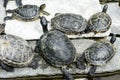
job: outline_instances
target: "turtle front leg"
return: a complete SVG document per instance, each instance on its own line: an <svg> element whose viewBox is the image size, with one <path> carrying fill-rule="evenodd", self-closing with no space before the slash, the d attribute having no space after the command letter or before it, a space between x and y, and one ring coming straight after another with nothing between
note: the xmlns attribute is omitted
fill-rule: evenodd
<svg viewBox="0 0 120 80"><path fill-rule="evenodd" d="M62 66L61 70L63 74L63 76L65 79L66 80L74 80L73 76L64 68Z"/></svg>
<svg viewBox="0 0 120 80"><path fill-rule="evenodd" d="M22 0L16 0L16 3L18 7L23 5L22 2Z"/></svg>
<svg viewBox="0 0 120 80"><path fill-rule="evenodd" d="M113 34L110 40L110 43L113 44L114 44L114 43L116 40L116 36L117 35Z"/></svg>
<svg viewBox="0 0 120 80"><path fill-rule="evenodd" d="M6 8L7 6L8 0L4 0L3 6Z"/></svg>
<svg viewBox="0 0 120 80"><path fill-rule="evenodd" d="M4 16L4 21L5 21L13 19L13 16L6 16L5 18Z"/></svg>
<svg viewBox="0 0 120 80"><path fill-rule="evenodd" d="M0 64L1 68L7 71L8 72L13 72L14 71L14 67L9 66L6 64L2 62L0 62Z"/></svg>
<svg viewBox="0 0 120 80"><path fill-rule="evenodd" d="M6 9L6 13L13 13L15 11L13 10L8 9L7 11Z"/></svg>
<svg viewBox="0 0 120 80"><path fill-rule="evenodd" d="M33 69L37 69L39 67L38 60L39 62L41 58L40 55L36 54L35 55L33 59L29 65L27 66Z"/></svg>

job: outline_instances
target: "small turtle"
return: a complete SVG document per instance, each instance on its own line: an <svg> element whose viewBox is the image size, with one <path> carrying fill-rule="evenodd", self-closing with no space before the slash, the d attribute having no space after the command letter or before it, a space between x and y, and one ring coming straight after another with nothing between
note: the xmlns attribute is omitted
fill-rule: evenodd
<svg viewBox="0 0 120 80"><path fill-rule="evenodd" d="M15 1L17 5L18 6L22 6L22 0L15 0ZM12 0L4 0L4 2L3 6L6 8L7 7L8 1L14 1Z"/></svg>
<svg viewBox="0 0 120 80"><path fill-rule="evenodd" d="M41 53L42 56L46 62L55 67L60 67L63 73L65 78L68 80L73 80L72 74L71 76L69 73L69 71L68 73L65 67L68 65L69 65L74 61L76 52L75 48L72 43L67 36L63 33L57 30L49 30L51 31L46 31L41 37L37 43L37 45L35 49L35 52L40 53ZM47 28L47 22L45 18L43 16L41 20L42 22L42 26L46 28Z"/></svg>
<svg viewBox="0 0 120 80"><path fill-rule="evenodd" d="M111 18L106 12L108 8L108 7L107 3L106 5L104 5L102 12L97 13L90 17L89 21L88 19L88 24L85 31L86 33L93 32L96 34L97 33L102 33L107 31L107 29L108 31L110 27L112 22Z"/></svg>
<svg viewBox="0 0 120 80"><path fill-rule="evenodd" d="M31 45L28 45L27 41L26 41L21 38L20 37L7 34L2 34L4 35L0 35L0 64L1 68L9 72L15 71L14 70L14 68L17 67L17 68L22 67L27 67L27 66L32 68L35 69L38 67L38 63L37 59L34 58L36 58L34 53L33 52L33 51L30 46Z"/></svg>
<svg viewBox="0 0 120 80"><path fill-rule="evenodd" d="M15 19L26 21L32 21L38 19L39 19L42 14L48 15L50 14L45 11L44 10L46 6L47 5L43 4L39 7L35 5L33 5L27 4L29 5L24 5L17 8L13 10L7 10L8 13L12 13L12 16L7 16L3 19L6 21L6 20Z"/></svg>
<svg viewBox="0 0 120 80"><path fill-rule="evenodd" d="M97 42L95 43L84 51L82 56L78 57L77 60L77 67L81 69L85 69L86 65L85 67L85 63L87 63L91 65L92 65L92 66L89 71L88 73L90 76L94 75L94 74L96 70L97 66L102 66L106 64L110 59L111 61L111 59L114 55L116 51L114 45L113 47L113 43L117 40L116 39L115 35L113 35L109 43L109 41L103 41Z"/></svg>
<svg viewBox="0 0 120 80"><path fill-rule="evenodd" d="M67 34L80 34L84 33L85 28L86 30L87 22L85 18L84 18L80 15L78 15L70 13L62 13L64 14L57 13L54 18L51 19L51 26L53 29L57 29Z"/></svg>

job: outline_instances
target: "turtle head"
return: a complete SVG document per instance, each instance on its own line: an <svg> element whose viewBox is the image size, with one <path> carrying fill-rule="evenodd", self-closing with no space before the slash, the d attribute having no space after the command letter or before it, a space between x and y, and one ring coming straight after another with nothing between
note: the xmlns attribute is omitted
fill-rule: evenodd
<svg viewBox="0 0 120 80"><path fill-rule="evenodd" d="M106 13L107 9L108 9L108 5L106 5L108 4L104 5L102 12Z"/></svg>
<svg viewBox="0 0 120 80"><path fill-rule="evenodd" d="M42 27L44 33L48 32L48 27L47 29L48 23L48 22L44 16L43 16L41 17L40 18L40 23Z"/></svg>
<svg viewBox="0 0 120 80"><path fill-rule="evenodd" d="M42 12L45 8L47 6L45 5L47 4L41 4L39 8Z"/></svg>
<svg viewBox="0 0 120 80"><path fill-rule="evenodd" d="M113 44L116 40L116 36L117 35L113 34L110 40L110 44L111 42Z"/></svg>
<svg viewBox="0 0 120 80"><path fill-rule="evenodd" d="M39 8L40 12L40 15L48 15L46 16L51 15L46 11L43 10L46 8L46 4L42 4L42 6L41 4Z"/></svg>

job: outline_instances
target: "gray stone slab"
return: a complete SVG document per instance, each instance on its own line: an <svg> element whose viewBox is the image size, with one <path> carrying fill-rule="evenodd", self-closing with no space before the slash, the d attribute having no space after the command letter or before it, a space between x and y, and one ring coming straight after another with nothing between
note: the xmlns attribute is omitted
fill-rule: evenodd
<svg viewBox="0 0 120 80"><path fill-rule="evenodd" d="M49 76L53 77L50 75L61 75L59 74L63 75L62 74L59 68L55 68L51 66L47 66L44 60L42 58L39 63L39 68L35 70L25 67L27 68L15 68L15 72L7 72L1 69L0 70L0 78L11 78L18 77L33 76L38 76L36 75L43 76L43 75L46 76L44 75ZM115 42L115 46L117 49L117 51L114 57L104 66L102 66L98 67L96 73L102 73L109 72L111 73L115 71L119 71L120 69L120 53L119 55L120 51L120 38L117 38L117 41ZM77 50L77 56L81 54L82 54L83 51L90 46L95 42L94 40L82 39L75 39L77 40L72 40L72 41L75 46ZM71 73L74 74L81 74L83 75L87 73L90 68L90 66L86 67L88 68L84 70L81 70L77 69L73 64L73 68L67 70ZM29 41L29 44L34 48L36 41ZM46 67L42 67L44 66L46 65ZM109 40L109 39L110 38L106 39Z"/></svg>

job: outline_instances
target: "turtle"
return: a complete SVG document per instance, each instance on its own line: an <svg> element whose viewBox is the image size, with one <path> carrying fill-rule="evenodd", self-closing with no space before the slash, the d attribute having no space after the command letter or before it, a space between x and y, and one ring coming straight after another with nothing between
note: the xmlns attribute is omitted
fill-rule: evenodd
<svg viewBox="0 0 120 80"><path fill-rule="evenodd" d="M12 13L12 16L6 16L4 19L4 21L12 19L15 19L24 21L28 22L29 21L33 21L39 19L43 14L48 15L49 15L49 13L45 11L44 10L46 6L46 4L41 4L39 8L37 5L33 5L27 4L22 6L15 8L17 9L10 10L10 9L5 12L10 13Z"/></svg>
<svg viewBox="0 0 120 80"><path fill-rule="evenodd" d="M35 53L34 53L32 48L31 47L27 42L28 41L26 41L20 37L13 35L7 34L3 34L1 35L0 36L0 64L1 68L9 72L13 72L14 70L14 68L18 68L29 67L33 69L37 69L38 67L38 57L36 57Z"/></svg>
<svg viewBox="0 0 120 80"><path fill-rule="evenodd" d="M85 28L85 33L94 32L95 34L99 33L103 33L109 30L112 23L112 19L111 18L106 12L108 8L108 7L107 3L106 5L104 5L102 12L99 12L91 16L89 20L88 19L88 23L86 29Z"/></svg>
<svg viewBox="0 0 120 80"><path fill-rule="evenodd" d="M22 5L22 0L15 0L15 1L17 5L18 6L22 6L23 4ZM8 3L8 1L14 1L12 0L4 0L3 6L6 8Z"/></svg>
<svg viewBox="0 0 120 80"><path fill-rule="evenodd" d="M97 66L102 66L106 65L106 63L110 61L115 54L116 53L116 49L113 44L116 40L116 35L115 34L111 37L110 41L104 41L106 40L96 42L94 43L88 48L83 52L83 54L76 59L77 67L80 69L85 69L86 67L85 63L91 65L91 67L88 73L90 76L94 76L94 74L96 70Z"/></svg>
<svg viewBox="0 0 120 80"><path fill-rule="evenodd" d="M68 37L62 32L58 30L54 30L56 29L48 31L47 31L42 35L37 43L35 48L35 52L40 53L40 54L47 63L54 67L60 68L63 73L63 74L66 79L67 80L73 80L73 79L72 75L65 69L69 66L68 65L72 64L75 58L76 50L74 46ZM42 16L41 22L43 27L47 28L47 22L45 18L45 17Z"/></svg>
<svg viewBox="0 0 120 80"><path fill-rule="evenodd" d="M71 13L56 13L55 15L51 20L51 25L52 29L57 29L63 32L64 33L69 34L67 35L72 35L83 34L85 29L86 29L87 24L87 20L83 17L80 15L75 14Z"/></svg>

